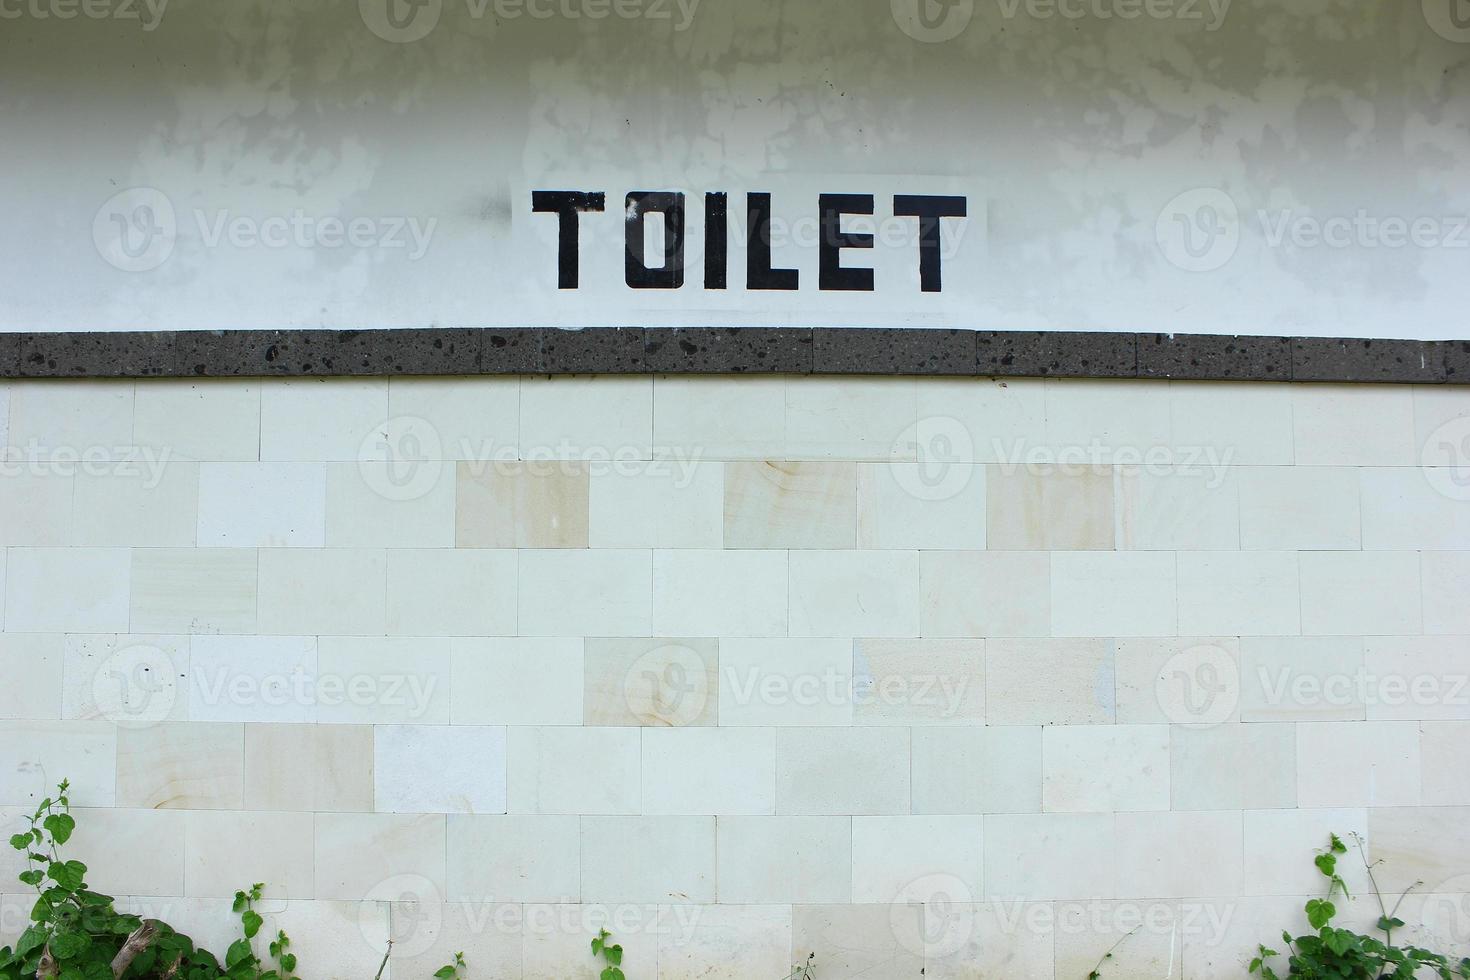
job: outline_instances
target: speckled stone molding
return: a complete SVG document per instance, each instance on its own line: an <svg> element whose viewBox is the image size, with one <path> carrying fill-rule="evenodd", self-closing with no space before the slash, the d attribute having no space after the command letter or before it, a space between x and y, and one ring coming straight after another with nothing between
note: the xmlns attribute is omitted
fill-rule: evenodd
<svg viewBox="0 0 1470 980"><path fill-rule="evenodd" d="M331 376L530 374L739 374L928 375L1014 377L1147 378L1201 380L1470 384L1470 340L1426 341L1204 335L873 328L552 328L441 328L340 331L336 330L0 333L0 378Z"/></svg>

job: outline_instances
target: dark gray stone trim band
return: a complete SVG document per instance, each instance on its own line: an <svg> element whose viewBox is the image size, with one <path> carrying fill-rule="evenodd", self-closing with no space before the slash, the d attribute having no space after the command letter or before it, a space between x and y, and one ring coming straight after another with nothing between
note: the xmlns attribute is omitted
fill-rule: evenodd
<svg viewBox="0 0 1470 980"><path fill-rule="evenodd" d="M0 378L106 377L246 377L548 374L827 374L842 375L1131 378L1207 380L1470 384L1470 339L1438 342L1205 335L875 328L626 328L566 330L551 328L441 328L338 331L334 330L0 333Z"/></svg>

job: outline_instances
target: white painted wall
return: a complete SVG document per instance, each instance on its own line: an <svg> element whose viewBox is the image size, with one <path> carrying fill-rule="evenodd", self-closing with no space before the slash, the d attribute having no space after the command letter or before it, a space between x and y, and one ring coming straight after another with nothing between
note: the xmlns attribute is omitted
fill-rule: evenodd
<svg viewBox="0 0 1470 980"><path fill-rule="evenodd" d="M1447 0L1366 3L1354 0L1129 0L922 0L938 27L922 27L909 0L684 0L538 0L538 17L514 0L426 0L405 34L389 28L382 0L307 3L181 0L0 0L1 327L5 330L506 324L834 323L1438 337L1463 336L1470 263L1470 30L1457 27ZM958 186L971 196L973 218L942 297L922 296L894 272L875 295L816 293L814 249L787 251L809 285L797 295L708 294L696 279L676 294L638 293L621 284L617 214L603 215L602 240L576 294L555 291L550 217L529 215L529 189L588 184L614 201L633 188L771 189L786 221L814 214L814 190L850 185L880 192ZM221 216L255 230L298 213L307 228L333 217L370 219L369 239L416 221L425 247L328 247L310 237L284 247L207 241ZM145 204L173 212L177 236L165 261L143 272L117 269L112 215ZM1199 246L1209 206L1225 209L1214 248L1191 255L1175 217L1191 222ZM880 250L874 264L911 262L908 244ZM1310 240L1314 225L1344 232L1343 248ZM742 283L740 250L732 247L732 288ZM153 191L114 202L111 195L139 186Z"/></svg>

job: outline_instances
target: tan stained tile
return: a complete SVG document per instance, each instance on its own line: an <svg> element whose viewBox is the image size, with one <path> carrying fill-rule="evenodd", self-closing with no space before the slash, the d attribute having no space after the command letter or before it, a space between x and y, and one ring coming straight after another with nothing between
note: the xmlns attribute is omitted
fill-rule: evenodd
<svg viewBox="0 0 1470 980"><path fill-rule="evenodd" d="M587 548L589 537L589 468L584 462L539 460L524 462L459 463L456 472L455 531L456 546L464 548Z"/></svg>
<svg viewBox="0 0 1470 980"><path fill-rule="evenodd" d="M763 461L728 463L725 468L725 547L733 549L774 548L852 548L856 546L858 511L858 464L849 462L799 462Z"/></svg>
<svg viewBox="0 0 1470 980"><path fill-rule="evenodd" d="M1115 546L1113 470L1106 467L1083 468L1079 467L1043 472L992 464L986 474L987 523L986 536L987 547L993 550L1110 550Z"/></svg>
<svg viewBox="0 0 1470 980"><path fill-rule="evenodd" d="M634 638L630 639L587 639L584 658L584 724L600 726L640 726L663 727L707 726L718 724L718 645L715 639Z"/></svg>
<svg viewBox="0 0 1470 980"><path fill-rule="evenodd" d="M372 727L365 725L246 724L244 739L244 761L245 795L254 810L365 812L373 810L374 739Z"/></svg>
<svg viewBox="0 0 1470 980"><path fill-rule="evenodd" d="M243 806L243 730L240 724L216 723L167 722L142 729L119 728L117 755L117 806L154 809L229 809Z"/></svg>

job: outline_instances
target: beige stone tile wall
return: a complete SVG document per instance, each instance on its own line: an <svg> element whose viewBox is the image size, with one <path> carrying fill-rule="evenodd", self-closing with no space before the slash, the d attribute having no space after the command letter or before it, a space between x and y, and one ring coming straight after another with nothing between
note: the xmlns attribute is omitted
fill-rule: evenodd
<svg viewBox="0 0 1470 980"><path fill-rule="evenodd" d="M229 895L264 880L268 926L290 930L309 977L368 977L392 936L392 978L423 977L462 948L475 978L595 977L587 940L604 925L624 944L629 977L779 979L814 951L820 978L1081 978L1120 939L1107 977L1238 977L1255 944L1302 926L1301 902L1320 891L1310 857L1331 832L1362 834L1386 889L1422 882L1402 911L1418 938L1470 956L1470 390L1399 387L920 379L605 377L9 383L0 387L0 616L0 823L12 829L52 781L71 779L80 823L74 847L98 886L221 947L230 937ZM20 931L27 905L19 885L0 885L0 941ZM1353 923L1377 918L1361 871L1346 859Z"/></svg>

